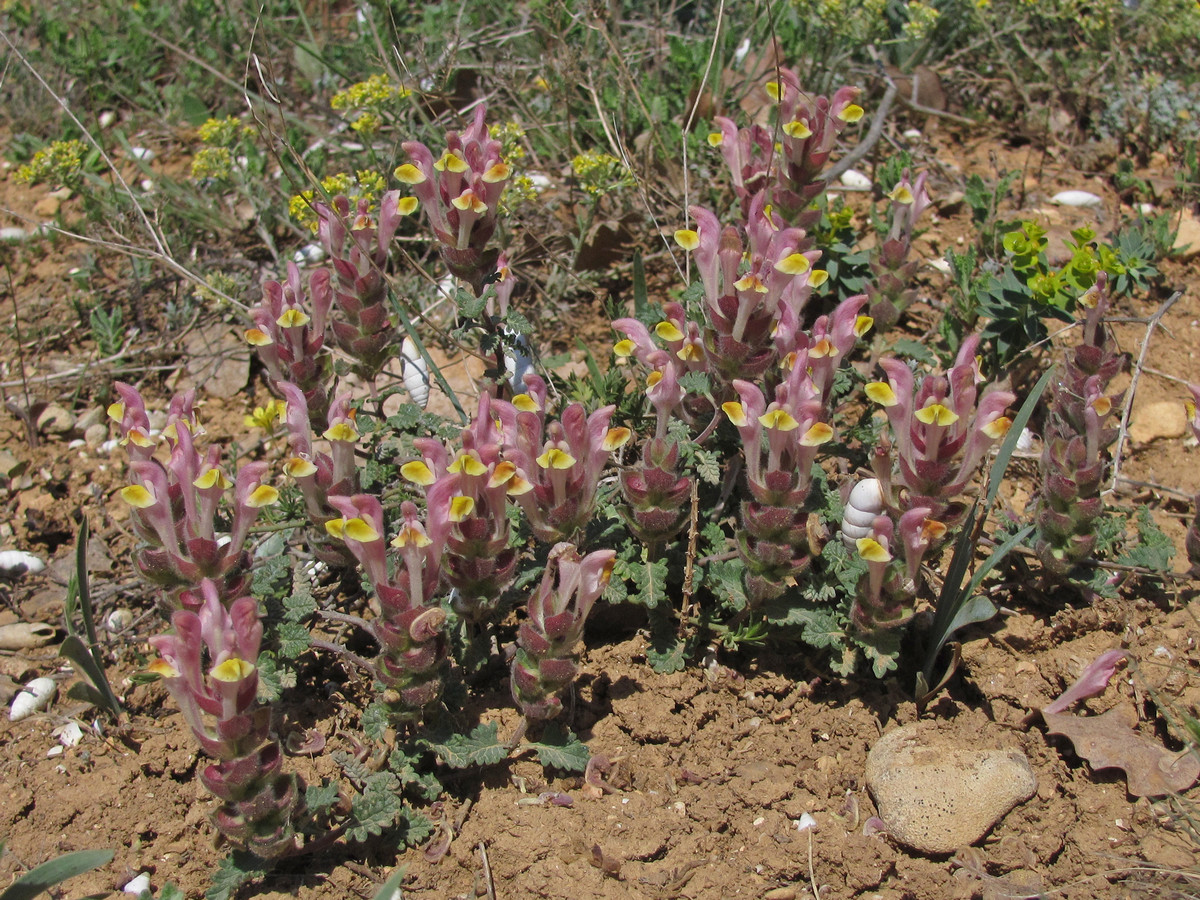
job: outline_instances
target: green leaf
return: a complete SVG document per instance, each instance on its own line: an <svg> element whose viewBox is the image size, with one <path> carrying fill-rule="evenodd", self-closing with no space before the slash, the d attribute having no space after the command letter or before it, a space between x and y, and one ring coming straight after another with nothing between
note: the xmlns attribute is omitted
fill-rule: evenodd
<svg viewBox="0 0 1200 900"><path fill-rule="evenodd" d="M301 623L285 621L280 623L277 632L279 643L279 652L282 657L289 659L295 659L311 646L311 635L307 627Z"/></svg>
<svg viewBox="0 0 1200 900"><path fill-rule="evenodd" d="M715 452L697 448L694 454L696 475L704 482L711 485L718 485L721 480L721 456Z"/></svg>
<svg viewBox="0 0 1200 900"><path fill-rule="evenodd" d="M284 619L289 622L301 622L317 612L317 605L312 595L311 585L301 579L297 579L291 594L283 598Z"/></svg>
<svg viewBox="0 0 1200 900"><path fill-rule="evenodd" d="M709 394L711 390L711 383L706 373L699 371L690 371L679 377L678 381L681 388L688 394L700 396L705 396Z"/></svg>
<svg viewBox="0 0 1200 900"><path fill-rule="evenodd" d="M187 900L186 892L169 882L162 886L157 896L157 900Z"/></svg>
<svg viewBox="0 0 1200 900"><path fill-rule="evenodd" d="M67 880L109 863L114 858L114 850L83 850L65 854L38 866L23 875L0 893L0 900L32 900L57 885Z"/></svg>
<svg viewBox="0 0 1200 900"><path fill-rule="evenodd" d="M711 591L733 610L742 610L747 603L743 580L744 564L740 558L714 561L707 569L707 580Z"/></svg>
<svg viewBox="0 0 1200 900"><path fill-rule="evenodd" d="M436 753L443 762L452 768L459 769L474 765L490 765L500 761L508 755L508 747L500 742L497 735L498 727L497 723L484 723L477 726L469 735L453 734L443 743L434 743L426 742L430 750Z"/></svg>
<svg viewBox="0 0 1200 900"><path fill-rule="evenodd" d="M931 366L937 364L937 357L924 343L910 339L900 339L894 343L892 349L897 355L915 360Z"/></svg>
<svg viewBox="0 0 1200 900"><path fill-rule="evenodd" d="M272 703L278 700L285 689L295 688L297 681L296 670L287 664L281 664L273 654L265 651L260 653L257 664L258 674L258 699L267 703Z"/></svg>
<svg viewBox="0 0 1200 900"><path fill-rule="evenodd" d="M338 800L339 787L336 782L326 779L319 785L307 785L305 796L305 803L309 811L318 812L329 808Z"/></svg>
<svg viewBox="0 0 1200 900"><path fill-rule="evenodd" d="M568 772L584 772L590 757L590 752L587 747L573 732L553 723L546 728L541 742L531 742L530 746L534 748L542 765L559 769Z"/></svg>
<svg viewBox="0 0 1200 900"><path fill-rule="evenodd" d="M854 636L854 641L864 652L867 659L871 661L873 674L877 678L883 678L888 672L897 668L897 662L900 651L900 644L904 633L903 629L877 629L867 634Z"/></svg>
<svg viewBox="0 0 1200 900"><path fill-rule="evenodd" d="M486 305L486 297L475 297L471 292L460 288L457 292L455 299L460 317L464 319L474 319L479 317Z"/></svg>
<svg viewBox="0 0 1200 900"><path fill-rule="evenodd" d="M425 843L432 836L434 829L432 821L424 815L408 806L405 806L400 816L398 823L404 845L412 847Z"/></svg>
<svg viewBox="0 0 1200 900"><path fill-rule="evenodd" d="M376 701L368 705L363 711L360 721L360 727L365 735L372 740L379 741L383 740L386 732L390 725L390 718L386 706L380 702Z"/></svg>
<svg viewBox="0 0 1200 900"><path fill-rule="evenodd" d="M60 646L59 655L70 660L83 675L89 684L75 686L86 688L83 692L85 701L107 711L116 718L122 714L122 708L109 683L104 669L98 665L94 656L77 635L68 634Z"/></svg>
<svg viewBox="0 0 1200 900"><path fill-rule="evenodd" d="M645 561L631 565L630 576L635 588L630 597L631 601L652 609L666 599L665 585L667 573L667 559L660 559L653 562Z"/></svg>
<svg viewBox="0 0 1200 900"><path fill-rule="evenodd" d="M384 782L388 780L376 778L368 782L366 790L353 801L351 816L354 824L347 828L346 835L349 840L356 842L362 842L373 836L378 836L397 822L404 811L403 803L399 796ZM390 782L394 785L398 781L389 773L377 773L390 776Z"/></svg>
<svg viewBox="0 0 1200 900"><path fill-rule="evenodd" d="M668 635L655 636L647 650L647 660L654 671L660 674L671 674L682 671L686 668L688 646L687 642Z"/></svg>
<svg viewBox="0 0 1200 900"><path fill-rule="evenodd" d="M1157 572L1169 571L1171 561L1175 551L1174 545L1170 538L1157 527L1148 508L1143 505L1138 508L1136 523L1138 542L1131 547L1127 547L1118 557L1117 561L1123 564L1147 568Z"/></svg>
<svg viewBox="0 0 1200 900"><path fill-rule="evenodd" d="M212 884L205 894L205 900L228 900L245 883L263 877L267 874L266 863L252 854L242 851L235 851L221 860L213 877Z"/></svg>

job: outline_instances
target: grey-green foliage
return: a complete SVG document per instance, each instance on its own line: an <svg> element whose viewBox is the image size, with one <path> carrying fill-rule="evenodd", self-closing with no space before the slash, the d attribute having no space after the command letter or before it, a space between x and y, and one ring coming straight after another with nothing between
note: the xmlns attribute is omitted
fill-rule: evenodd
<svg viewBox="0 0 1200 900"><path fill-rule="evenodd" d="M112 850L83 850L68 853L41 864L23 875L0 893L0 900L32 900L44 893L50 893L51 889L65 881L110 862L115 854Z"/></svg>

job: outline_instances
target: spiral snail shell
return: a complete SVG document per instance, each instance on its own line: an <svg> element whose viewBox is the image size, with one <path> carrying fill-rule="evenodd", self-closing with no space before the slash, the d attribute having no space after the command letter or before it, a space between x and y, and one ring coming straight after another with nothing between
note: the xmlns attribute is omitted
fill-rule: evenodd
<svg viewBox="0 0 1200 900"><path fill-rule="evenodd" d="M881 485L876 478L868 478L860 481L852 488L844 509L841 531L843 542L849 547L854 548L856 540L870 535L875 518L884 512L885 505Z"/></svg>

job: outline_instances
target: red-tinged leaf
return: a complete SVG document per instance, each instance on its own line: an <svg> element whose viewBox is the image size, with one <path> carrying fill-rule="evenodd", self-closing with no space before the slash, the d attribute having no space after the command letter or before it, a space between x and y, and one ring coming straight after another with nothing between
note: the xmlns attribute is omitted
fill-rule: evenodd
<svg viewBox="0 0 1200 900"><path fill-rule="evenodd" d="M1075 683L1060 696L1042 710L1043 715L1063 712L1075 702L1098 695L1105 690L1118 664L1126 655L1125 651L1117 649L1108 651L1088 665Z"/></svg>
<svg viewBox="0 0 1200 900"><path fill-rule="evenodd" d="M1094 769L1119 768L1125 771L1129 794L1140 797L1156 797L1187 790L1200 776L1200 759L1188 749L1175 754L1154 741L1134 731L1138 716L1131 705L1122 704L1099 716L1083 717L1073 715L1042 712L1050 734L1062 735L1070 740L1079 756L1087 760Z"/></svg>

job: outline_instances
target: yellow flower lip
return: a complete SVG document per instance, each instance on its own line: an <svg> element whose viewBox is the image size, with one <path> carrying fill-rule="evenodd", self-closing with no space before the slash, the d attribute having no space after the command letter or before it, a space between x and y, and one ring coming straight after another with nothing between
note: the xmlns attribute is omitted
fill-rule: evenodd
<svg viewBox="0 0 1200 900"><path fill-rule="evenodd" d="M123 420L125 411L125 403L118 401L109 405L106 411L109 418L114 421L119 423Z"/></svg>
<svg viewBox="0 0 1200 900"><path fill-rule="evenodd" d="M794 120L784 125L782 129L788 136L798 140L803 140L812 136L812 132L806 122L799 120Z"/></svg>
<svg viewBox="0 0 1200 900"><path fill-rule="evenodd" d="M674 232L674 238L677 244L685 250L692 251L696 249L700 243L698 232L690 229L680 229Z"/></svg>
<svg viewBox="0 0 1200 900"><path fill-rule="evenodd" d="M497 464L492 472L488 482L488 488L494 488L509 484L517 474L517 469L515 464L510 461L504 460Z"/></svg>
<svg viewBox="0 0 1200 900"><path fill-rule="evenodd" d="M615 344L613 348L613 353L618 360L624 360L633 354L636 349L636 343L630 339L622 339Z"/></svg>
<svg viewBox="0 0 1200 900"><path fill-rule="evenodd" d="M752 273L748 273L734 283L734 288L738 290L751 290L757 293L767 293L768 289L758 277L758 276Z"/></svg>
<svg viewBox="0 0 1200 900"><path fill-rule="evenodd" d="M269 335L257 328L250 328L243 334L248 344L255 346L268 346L274 343L273 339Z"/></svg>
<svg viewBox="0 0 1200 900"><path fill-rule="evenodd" d="M839 113L838 118L845 122L852 123L859 121L864 116L864 109L860 106L856 104L849 104Z"/></svg>
<svg viewBox="0 0 1200 900"><path fill-rule="evenodd" d="M424 461L416 460L403 464L400 468L401 475L407 480L421 486L430 486L436 481L436 476L430 468Z"/></svg>
<svg viewBox="0 0 1200 900"><path fill-rule="evenodd" d="M381 539L381 535L367 522L361 518L356 518L345 520L335 520L339 522L337 536L354 540L360 543L370 543ZM326 523L327 531L331 523Z"/></svg>
<svg viewBox="0 0 1200 900"><path fill-rule="evenodd" d="M522 393L514 396L511 404L519 411L524 412L540 412L541 408L538 403L531 395Z"/></svg>
<svg viewBox="0 0 1200 900"><path fill-rule="evenodd" d="M661 321L655 327L655 333L661 338L666 341L671 342L683 340L685 336L683 332L671 321Z"/></svg>
<svg viewBox="0 0 1200 900"><path fill-rule="evenodd" d="M451 204L458 210L465 211L469 209L478 215L483 215L487 210L487 206L485 202L476 195L474 191L468 188L462 192L459 196L452 199Z"/></svg>
<svg viewBox="0 0 1200 900"><path fill-rule="evenodd" d="M807 284L814 288L822 286L828 279L828 271L821 269L814 269L810 271Z"/></svg>
<svg viewBox="0 0 1200 900"><path fill-rule="evenodd" d="M734 401L728 401L722 404L722 409L730 421L733 425L740 428L747 424L748 420L746 408L743 403Z"/></svg>
<svg viewBox="0 0 1200 900"><path fill-rule="evenodd" d="M391 541L391 545L397 548L402 548L411 544L416 547L421 548L428 546L432 543L432 539L420 528L409 525L403 525L396 537Z"/></svg>
<svg viewBox="0 0 1200 900"><path fill-rule="evenodd" d="M578 461L569 453L558 448L550 448L543 452L536 460L537 464L544 469L570 470Z"/></svg>
<svg viewBox="0 0 1200 900"><path fill-rule="evenodd" d="M531 482L524 478L520 474L516 474L507 482L506 491L507 496L517 497L528 493L533 490L534 486Z"/></svg>
<svg viewBox="0 0 1200 900"><path fill-rule="evenodd" d="M914 203L915 198L910 188L902 182L895 186L888 196L894 202L904 205L910 205Z"/></svg>
<svg viewBox="0 0 1200 900"><path fill-rule="evenodd" d="M959 415L941 403L931 402L924 407L914 412L914 417L920 422L927 425L935 425L941 427L946 427L953 424L959 420Z"/></svg>
<svg viewBox="0 0 1200 900"><path fill-rule="evenodd" d="M245 502L246 506L253 508L260 508L274 504L278 502L280 496L278 490L269 485L260 484L250 493Z"/></svg>
<svg viewBox="0 0 1200 900"><path fill-rule="evenodd" d="M359 437L357 432L350 424L343 422L339 422L331 426L324 432L323 437L328 440L335 441L355 441Z"/></svg>
<svg viewBox="0 0 1200 900"><path fill-rule="evenodd" d="M856 546L861 557L868 562L881 563L886 563L891 561L893 557L887 549L877 541L868 537L863 537L856 540Z"/></svg>
<svg viewBox="0 0 1200 900"><path fill-rule="evenodd" d="M181 673L165 660L160 658L153 661L147 666L147 671L166 679L177 678Z"/></svg>
<svg viewBox="0 0 1200 900"><path fill-rule="evenodd" d="M1012 425L1012 420L1005 415L994 420L983 427L982 431L989 437L993 439L997 439L1001 438L1008 433ZM1099 398L1106 401L1109 398ZM1109 406L1111 409L1111 402Z"/></svg>
<svg viewBox="0 0 1200 900"><path fill-rule="evenodd" d="M778 82L772 81L766 83L764 87L767 94L771 99L777 101L781 99L783 95L783 92L781 86Z"/></svg>
<svg viewBox="0 0 1200 900"><path fill-rule="evenodd" d="M482 180L486 183L497 183L506 180L511 174L511 169L505 162L497 162L487 169L482 176Z"/></svg>
<svg viewBox="0 0 1200 900"><path fill-rule="evenodd" d="M292 457L284 463L284 471L286 475L295 478L301 478L308 477L315 474L318 470L316 465L310 460L299 457Z"/></svg>
<svg viewBox="0 0 1200 900"><path fill-rule="evenodd" d="M397 204L397 212L401 215L405 216L410 215L416 211L419 207L419 200L415 197L410 196L408 197L400 198Z"/></svg>
<svg viewBox="0 0 1200 900"><path fill-rule="evenodd" d="M873 327L874 321L873 317L866 315L859 315L856 318L853 330L856 336L861 338Z"/></svg>
<svg viewBox="0 0 1200 900"><path fill-rule="evenodd" d="M899 399L890 384L886 382L873 382L866 385L865 390L868 398L881 405L887 407L898 405Z"/></svg>
<svg viewBox="0 0 1200 900"><path fill-rule="evenodd" d="M1093 401L1092 406L1098 415L1102 417L1106 416L1112 411L1112 401L1110 397L1101 395Z"/></svg>
<svg viewBox="0 0 1200 900"><path fill-rule="evenodd" d="M255 666L249 662L236 657L231 657L213 668L209 674L215 680L226 683L236 683L242 681L255 672Z"/></svg>
<svg viewBox="0 0 1200 900"><path fill-rule="evenodd" d="M799 422L784 409L770 409L758 417L758 422L766 428L784 432L792 431L799 427Z"/></svg>
<svg viewBox="0 0 1200 900"><path fill-rule="evenodd" d="M812 425L805 433L800 440L801 446L819 446L832 440L834 436L833 428L826 423L818 422Z"/></svg>
<svg viewBox="0 0 1200 900"><path fill-rule="evenodd" d="M711 147L720 147L724 140L724 136L722 132L712 132L707 135L707 141Z"/></svg>
<svg viewBox="0 0 1200 900"><path fill-rule="evenodd" d="M449 505L448 517L451 522L458 523L462 522L472 514L475 508L475 502L472 497L459 495L452 498Z"/></svg>
<svg viewBox="0 0 1200 900"><path fill-rule="evenodd" d="M152 507L158 502L156 497L149 489L144 486L135 484L124 487L119 492L122 498L130 505L139 509L146 509Z"/></svg>
<svg viewBox="0 0 1200 900"><path fill-rule="evenodd" d="M289 308L283 312L281 316L277 319L277 324L282 328L288 328L301 327L308 324L311 320L309 316L301 310L294 308Z"/></svg>
<svg viewBox="0 0 1200 900"><path fill-rule="evenodd" d="M823 337L812 346L809 350L809 359L819 359L836 355L836 348L829 339Z"/></svg>
<svg viewBox="0 0 1200 900"><path fill-rule="evenodd" d="M618 426L608 430L602 442L602 449L610 452L624 446L632 437L632 432L628 427Z"/></svg>
<svg viewBox="0 0 1200 900"><path fill-rule="evenodd" d="M209 469L204 472L193 481L193 485L200 490L207 490L217 486L223 490L231 486L230 482L219 469L214 467Z"/></svg>
<svg viewBox="0 0 1200 900"><path fill-rule="evenodd" d="M663 375L662 371L658 370L654 370L647 375L646 384L647 390L654 387L661 382Z"/></svg>
<svg viewBox="0 0 1200 900"><path fill-rule="evenodd" d="M793 253L777 262L774 267L777 270L786 274L795 275L808 271L811 265L807 257L800 253Z"/></svg>
<svg viewBox="0 0 1200 900"><path fill-rule="evenodd" d="M440 158L434 162L434 168L438 171L448 170L451 172L460 174L467 171L469 167L463 158L455 152L446 149Z"/></svg>
<svg viewBox="0 0 1200 900"><path fill-rule="evenodd" d="M471 453L464 453L454 459L446 469L451 473L457 474L461 473L469 476L478 477L487 474L487 468L477 456Z"/></svg>

